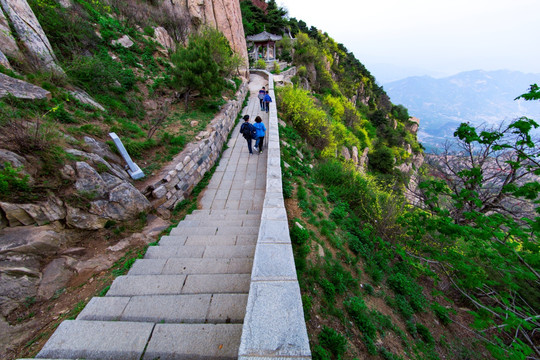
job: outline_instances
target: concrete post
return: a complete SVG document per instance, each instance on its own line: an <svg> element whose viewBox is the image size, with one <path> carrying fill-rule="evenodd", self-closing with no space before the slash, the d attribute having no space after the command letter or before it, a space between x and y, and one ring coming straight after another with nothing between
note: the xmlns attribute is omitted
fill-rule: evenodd
<svg viewBox="0 0 540 360"><path fill-rule="evenodd" d="M113 140L119 151L126 162L129 168L128 172L132 179L136 180L144 177L144 174L137 164L134 163L131 158L120 139L114 132L108 134Z"/></svg>

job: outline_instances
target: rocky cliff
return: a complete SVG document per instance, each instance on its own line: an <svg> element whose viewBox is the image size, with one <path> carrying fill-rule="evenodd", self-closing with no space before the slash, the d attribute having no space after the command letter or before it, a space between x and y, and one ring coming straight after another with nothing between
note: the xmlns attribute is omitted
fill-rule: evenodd
<svg viewBox="0 0 540 360"><path fill-rule="evenodd" d="M176 8L189 15L191 19L192 29L197 28L203 24L215 27L223 33L229 41L233 50L243 58L247 62L248 56L239 2L235 0L165 0L162 5L167 11L172 11Z"/></svg>

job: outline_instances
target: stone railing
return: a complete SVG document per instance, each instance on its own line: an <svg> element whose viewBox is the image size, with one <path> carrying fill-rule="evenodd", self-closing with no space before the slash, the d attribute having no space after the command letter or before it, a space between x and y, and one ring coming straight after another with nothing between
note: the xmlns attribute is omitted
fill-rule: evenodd
<svg viewBox="0 0 540 360"><path fill-rule="evenodd" d="M151 202L154 208L163 207L170 210L177 204L186 198L208 170L212 168L218 158L238 115L242 109L243 102L248 90L248 84L244 82L236 94L236 100L229 101L207 127L205 131L199 133L197 137L198 141L191 143L172 161L173 165L166 168L145 188L144 193Z"/></svg>
<svg viewBox="0 0 540 360"><path fill-rule="evenodd" d="M311 359L311 355L305 322L299 285L298 283L283 196L280 157L280 147L273 75L263 71L252 71L268 78L270 95L274 100L270 105L268 135L268 151L266 193L252 271L250 288L238 359L244 360L267 359L299 359L304 360Z"/></svg>

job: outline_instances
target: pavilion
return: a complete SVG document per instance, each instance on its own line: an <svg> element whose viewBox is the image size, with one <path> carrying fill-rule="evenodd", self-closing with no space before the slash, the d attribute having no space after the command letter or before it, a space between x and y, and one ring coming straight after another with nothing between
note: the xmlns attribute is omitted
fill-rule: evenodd
<svg viewBox="0 0 540 360"><path fill-rule="evenodd" d="M256 60L260 57L266 60L275 60L276 56L276 50L275 46L276 42L282 39L282 36L273 34L263 31L264 32L255 35L247 36L247 41L253 44L253 51L249 54Z"/></svg>

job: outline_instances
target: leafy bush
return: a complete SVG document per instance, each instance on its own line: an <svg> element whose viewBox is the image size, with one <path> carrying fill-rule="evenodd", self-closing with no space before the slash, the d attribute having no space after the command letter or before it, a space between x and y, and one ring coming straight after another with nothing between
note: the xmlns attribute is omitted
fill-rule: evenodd
<svg viewBox="0 0 540 360"><path fill-rule="evenodd" d="M265 60L261 59L258 59L255 64L255 68L257 69L266 70L266 64Z"/></svg>
<svg viewBox="0 0 540 360"><path fill-rule="evenodd" d="M387 280L387 282L391 289L395 291L396 293L404 296L408 301L412 309L416 312L423 311L428 302L422 293L422 288L409 277L401 273L397 273L390 276Z"/></svg>
<svg viewBox="0 0 540 360"><path fill-rule="evenodd" d="M333 329L324 325L321 331L318 336L319 344L330 352L337 359L341 358L344 354L346 350L347 344L347 339L342 335Z"/></svg>
<svg viewBox="0 0 540 360"><path fill-rule="evenodd" d="M21 174L21 168L13 168L9 162L5 162L0 170L0 194L3 198L9 195L13 192L25 192L30 190L29 180L29 176Z"/></svg>

